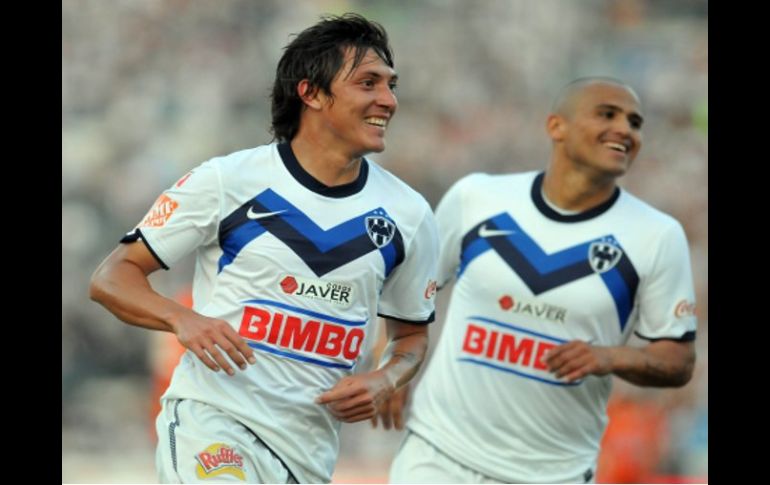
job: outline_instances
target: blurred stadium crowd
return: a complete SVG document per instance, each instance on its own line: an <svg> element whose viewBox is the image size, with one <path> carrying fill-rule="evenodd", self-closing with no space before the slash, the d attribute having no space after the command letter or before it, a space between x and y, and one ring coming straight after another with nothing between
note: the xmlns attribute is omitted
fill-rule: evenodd
<svg viewBox="0 0 770 485"><path fill-rule="evenodd" d="M184 0L62 0L62 477L65 482L154 481L150 391L154 340L151 333L122 324L87 298L88 277L102 258L138 222L159 193L194 166L211 157L269 142L269 95L276 64L289 35L314 23L320 14L355 11L382 23L389 31L400 78L398 115L389 129L387 150L373 158L421 192L433 206L456 179L472 171L503 172L544 168L550 148L543 124L557 89L575 77L597 74L619 77L637 88L645 113L644 146L629 175L620 181L627 189L681 221L689 239L698 300L698 366L694 381L680 390L643 390L617 381L611 408L612 422L600 464L599 481L648 481L657 476L707 477L708 471L708 5L706 0L588 0L577 2L554 0L384 0L380 1ZM336 481L383 481L401 434L374 432L365 424L343 425L342 450ZM182 290L192 277L190 263L152 278L168 296ZM440 333L441 305L432 333Z"/></svg>

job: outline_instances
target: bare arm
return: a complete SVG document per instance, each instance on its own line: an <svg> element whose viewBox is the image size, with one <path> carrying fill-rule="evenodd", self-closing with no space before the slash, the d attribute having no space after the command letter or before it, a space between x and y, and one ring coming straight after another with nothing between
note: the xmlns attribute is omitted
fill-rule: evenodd
<svg viewBox="0 0 770 485"><path fill-rule="evenodd" d="M203 316L186 307L155 292L148 281L147 276L162 267L142 242L119 245L99 266L92 277L89 292L90 298L102 305L124 322L145 328L175 333L181 344L195 353L202 362L216 372L222 367L230 376L234 374L232 367L222 354L220 348L243 370L246 366L245 359L252 363L256 362L253 352L227 322Z"/></svg>
<svg viewBox="0 0 770 485"><path fill-rule="evenodd" d="M382 360L384 364L377 370L363 374L349 376L342 379L330 390L320 395L315 402L325 404L336 418L345 422L359 422L374 417L380 404L388 400L396 389L406 384L417 372L425 357L428 343L428 325L413 325L386 318L387 332L389 341Z"/></svg>
<svg viewBox="0 0 770 485"><path fill-rule="evenodd" d="M416 375L426 355L428 344L428 325L414 325L386 318L388 343L381 359L384 363L379 370L386 373L389 381L393 383L395 388L399 388L404 385Z"/></svg>
<svg viewBox="0 0 770 485"><path fill-rule="evenodd" d="M670 340L658 340L638 349L626 346L607 347L593 346L583 341L572 341L557 347L548 352L545 360L550 370L558 377L565 377L569 381L580 379L590 374L605 375L612 373L627 381L640 386L671 387L681 387L691 380L695 361L695 352L693 343Z"/></svg>
<svg viewBox="0 0 770 485"><path fill-rule="evenodd" d="M142 242L127 244L121 244L101 263L92 276L89 291L90 298L102 305L124 322L145 328L173 332L171 321L178 320L180 314L191 311L179 304L160 295L153 290L147 278L148 275L160 269L160 265Z"/></svg>

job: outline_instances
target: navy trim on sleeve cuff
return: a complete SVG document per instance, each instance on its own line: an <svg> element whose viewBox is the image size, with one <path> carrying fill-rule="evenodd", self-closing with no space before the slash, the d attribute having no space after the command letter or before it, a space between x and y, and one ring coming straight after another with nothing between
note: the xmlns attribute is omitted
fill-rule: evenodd
<svg viewBox="0 0 770 485"><path fill-rule="evenodd" d="M156 260L157 260L164 270L169 270L169 268L161 259L156 253L146 240L139 229L137 228L132 231L128 233L122 238L121 237L120 243L124 243L124 244L136 242L137 240L141 240L145 245Z"/></svg>
<svg viewBox="0 0 770 485"><path fill-rule="evenodd" d="M435 311L425 320L419 321L409 320L379 313L377 315L383 318L390 319L406 323L416 325L426 325L432 323L435 319Z"/></svg>
<svg viewBox="0 0 770 485"><path fill-rule="evenodd" d="M655 338L647 337L635 331L634 334L643 339L653 342L664 340L668 340L680 342L690 342L695 340L696 336L696 331L691 331L687 332L680 337L661 337Z"/></svg>

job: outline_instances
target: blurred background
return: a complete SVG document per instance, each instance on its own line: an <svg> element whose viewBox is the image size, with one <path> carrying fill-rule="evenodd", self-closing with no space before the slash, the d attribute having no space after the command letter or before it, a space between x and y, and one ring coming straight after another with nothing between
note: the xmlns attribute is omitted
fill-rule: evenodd
<svg viewBox="0 0 770 485"><path fill-rule="evenodd" d="M678 391L641 389L616 381L597 479L607 482L708 481L708 4L706 0L422 0L341 1L277 0L62 0L62 478L64 482L155 482L153 415L168 372L174 361L173 338L125 325L87 298L88 279L95 267L148 210L158 194L193 167L214 156L270 142L269 95L278 59L291 36L316 22L321 14L354 11L383 24L389 32L399 75L399 112L389 129L386 152L371 157L421 192L434 207L451 183L473 170L496 173L544 168L551 148L543 127L553 97L564 83L585 75L609 75L626 80L641 96L645 118L645 144L630 173L620 181L628 190L682 222L689 240L698 301L698 362L694 380ZM402 433L371 430L370 424L343 425L341 452L335 482L383 482ZM193 273L192 260L150 278L160 292L183 299ZM449 291L440 293L437 323L431 328L433 343L439 334Z"/></svg>

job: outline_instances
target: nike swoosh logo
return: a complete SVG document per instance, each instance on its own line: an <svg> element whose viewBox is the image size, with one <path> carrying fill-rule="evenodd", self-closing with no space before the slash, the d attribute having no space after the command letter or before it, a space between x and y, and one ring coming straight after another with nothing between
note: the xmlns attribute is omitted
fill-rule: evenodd
<svg viewBox="0 0 770 485"><path fill-rule="evenodd" d="M250 207L246 215L248 219L255 220L260 219L280 214L287 211L283 210L273 212L269 212L257 213L253 211L253 207Z"/></svg>
<svg viewBox="0 0 770 485"><path fill-rule="evenodd" d="M514 233L514 231L508 230L503 230L487 229L486 223L479 228L478 233L479 237L483 238L499 236L506 236Z"/></svg>

